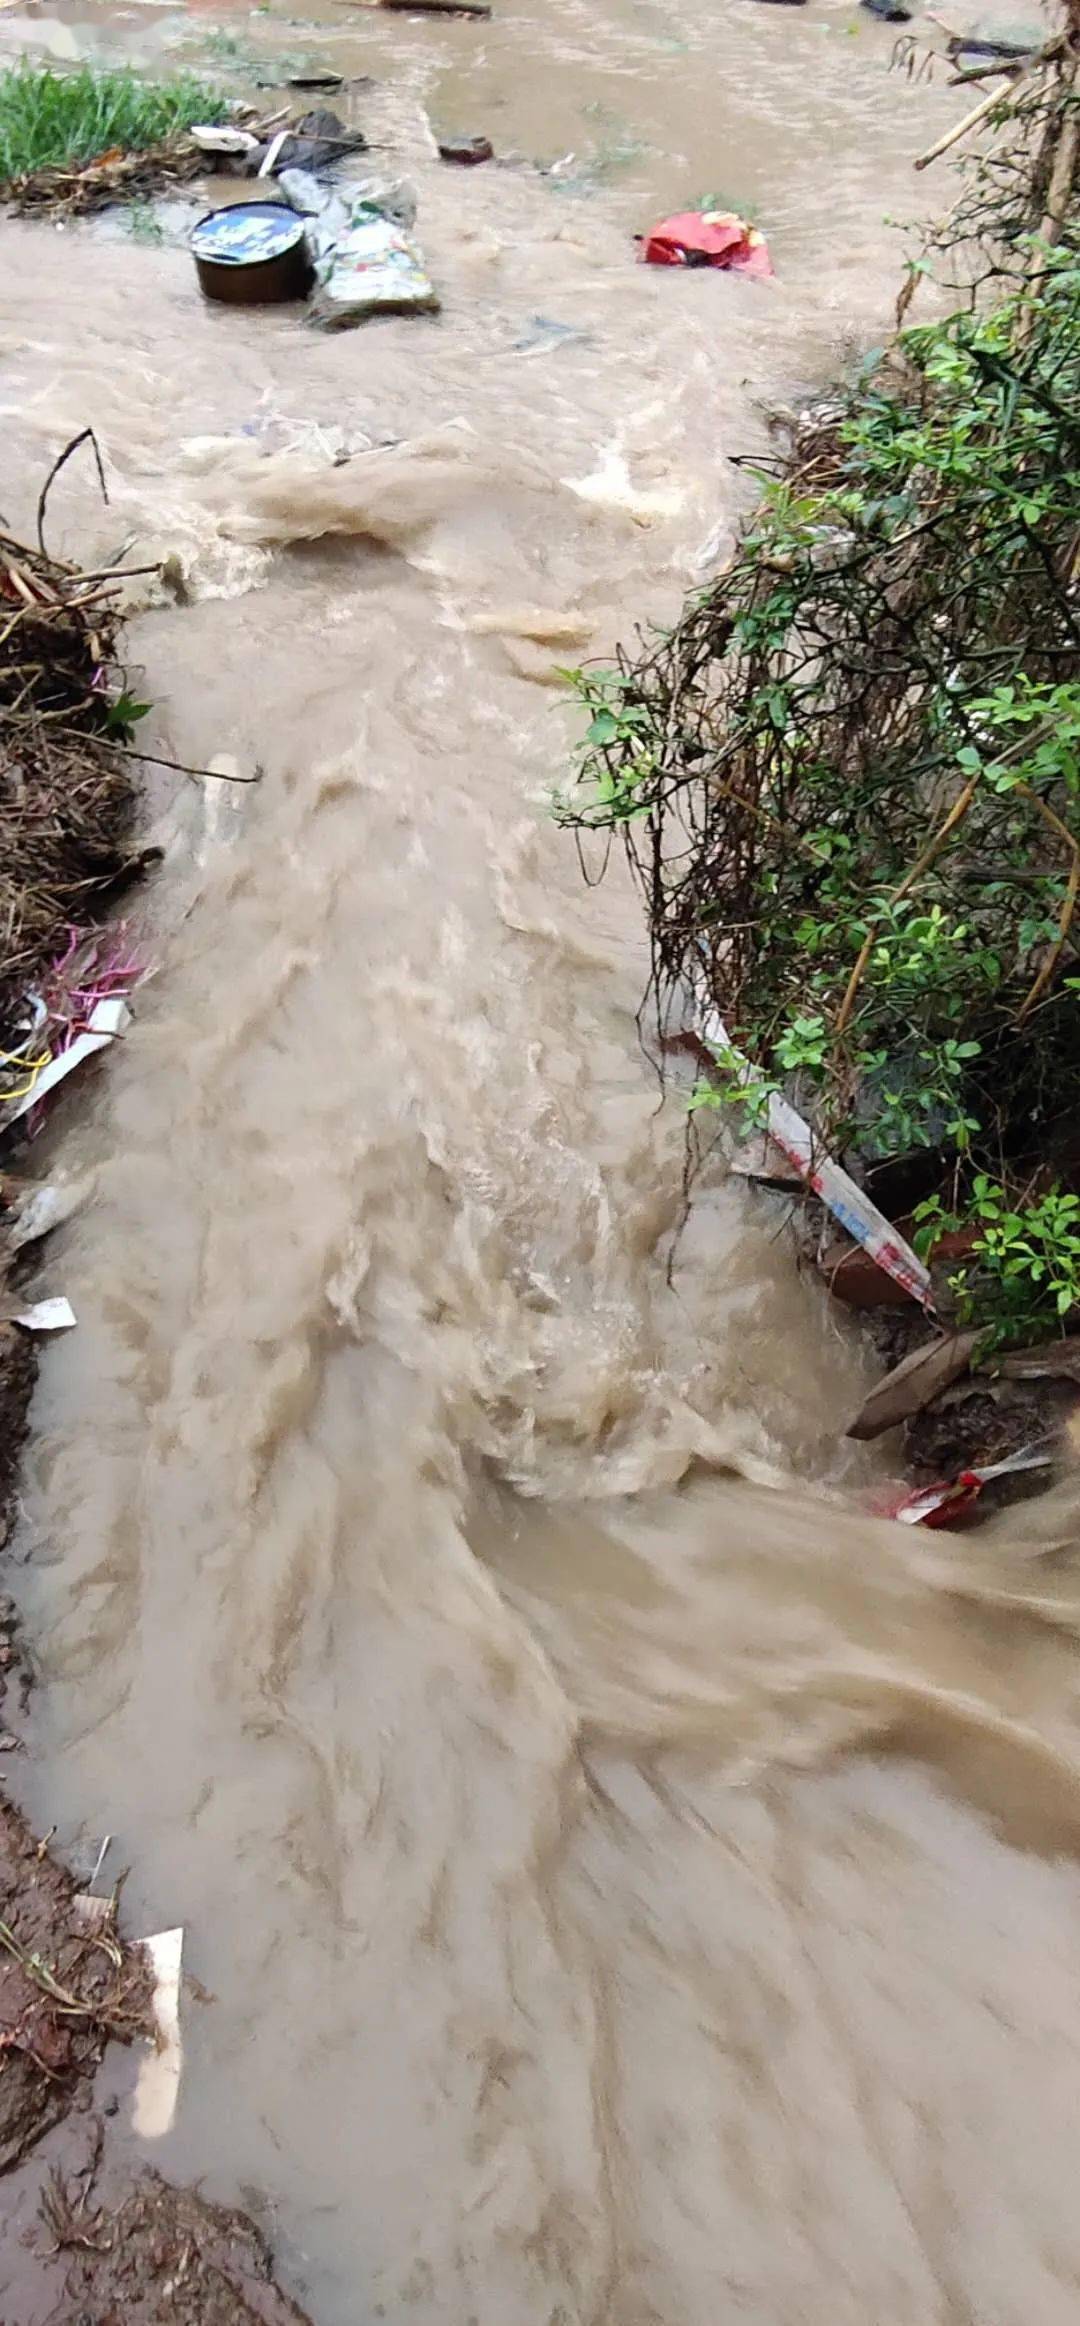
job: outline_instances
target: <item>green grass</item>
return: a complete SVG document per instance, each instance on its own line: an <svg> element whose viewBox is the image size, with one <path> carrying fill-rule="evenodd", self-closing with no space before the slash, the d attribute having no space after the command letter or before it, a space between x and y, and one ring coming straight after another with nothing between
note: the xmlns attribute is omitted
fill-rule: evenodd
<svg viewBox="0 0 1080 2326"><path fill-rule="evenodd" d="M0 73L0 183L34 171L91 161L116 146L127 152L142 151L197 122L213 123L225 118L227 99L189 73L163 83L146 82L127 69L106 70L87 65L69 72L24 63Z"/></svg>

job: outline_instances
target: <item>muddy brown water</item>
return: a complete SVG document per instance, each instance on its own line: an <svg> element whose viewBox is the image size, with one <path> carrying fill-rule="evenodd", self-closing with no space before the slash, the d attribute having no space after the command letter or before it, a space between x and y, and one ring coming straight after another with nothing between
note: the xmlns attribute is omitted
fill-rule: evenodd
<svg viewBox="0 0 1080 2326"><path fill-rule="evenodd" d="M968 1542L929 1541L859 1515L865 1464L840 1438L865 1372L860 1351L795 1267L775 1217L712 1167L667 1278L680 1197L682 1102L661 1105L633 1023L645 967L639 903L618 871L590 890L545 809L571 734L556 671L674 604L728 541L741 489L726 456L763 447L766 403L801 394L886 324L902 217L948 188L914 188L908 163L962 101L887 73L893 33L843 9L549 0L480 26L344 23L328 4L320 22L237 17L245 39L382 76L348 100L420 187L420 229L445 313L323 340L293 316L205 309L184 251L119 235L5 225L0 327L4 515L27 522L42 469L68 433L92 421L111 466L109 511L71 471L52 501L54 539L82 555L161 551L180 595L141 606L132 629L163 753L264 771L258 789L158 784L153 809L167 864L146 912L160 971L63 1159L97 1167L96 1198L47 1261L81 1320L42 1368L18 1587L43 1662L24 1797L70 1848L116 1834L131 1927L185 1922L189 1964L214 2000L187 2005L181 2110L153 2162L258 2208L318 2326L409 2316L423 2326L705 2326L740 2317L768 2326L1074 2326L1079 2292L1080 2001L1075 1503L1070 1489ZM756 203L781 274L774 288L636 268L629 236L662 209L709 190ZM2 18L6 44L159 58L206 37L204 16L80 6ZM429 118L533 159L575 158L554 180L528 167L451 172L431 158Z"/></svg>

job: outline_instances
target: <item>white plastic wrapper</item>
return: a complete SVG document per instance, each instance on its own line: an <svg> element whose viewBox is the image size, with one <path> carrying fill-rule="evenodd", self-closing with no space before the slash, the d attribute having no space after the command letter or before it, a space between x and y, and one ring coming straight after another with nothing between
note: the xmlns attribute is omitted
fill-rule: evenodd
<svg viewBox="0 0 1080 2326"><path fill-rule="evenodd" d="M333 327L354 324L377 312L437 311L439 300L425 269L420 248L403 229L370 204L354 203L348 228L335 245L328 261L316 258L316 284L310 303L314 320Z"/></svg>
<svg viewBox="0 0 1080 2326"><path fill-rule="evenodd" d="M407 230L416 211L412 190L402 182L367 178L343 192L322 188L308 172L286 170L279 181L292 207L308 218L307 236L317 277L309 309L314 321L329 327L348 327L376 313L438 310L439 302L418 246Z"/></svg>

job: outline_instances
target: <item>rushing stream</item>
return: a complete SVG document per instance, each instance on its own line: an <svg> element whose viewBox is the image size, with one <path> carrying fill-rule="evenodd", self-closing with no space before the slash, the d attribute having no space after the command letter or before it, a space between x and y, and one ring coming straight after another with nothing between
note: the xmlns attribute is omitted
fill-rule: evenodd
<svg viewBox="0 0 1080 2326"><path fill-rule="evenodd" d="M294 313L205 309L185 250L104 231L2 226L0 508L24 525L58 445L92 421L111 468L110 508L70 469L50 504L54 546L167 555L171 583L131 626L162 752L199 765L223 751L256 788L155 779L166 864L149 904L160 971L63 1159L97 1166L97 1196L47 1262L81 1320L42 1369L18 1584L43 1666L28 1803L65 1841L116 1834L131 1927L185 1922L189 1963L212 1999L187 2005L181 2110L153 2161L263 2209L288 2280L320 2326L719 2326L1075 2326L1080 2289L1080 1908L1075 1529L1068 1491L969 1541L930 1540L858 1515L859 1468L840 1436L864 1375L858 1346L796 1267L773 1214L713 1167L667 1272L681 1205L682 1102L660 1100L634 1028L646 965L639 903L617 865L592 889L545 811L572 733L556 672L673 605L727 540L742 490L725 456L761 449L767 402L798 395L886 325L899 255L888 219L948 196L909 165L965 100L887 71L894 32L827 0L796 13L739 0L529 0L487 25L368 20L327 0L319 23L241 16L242 34L379 76L349 102L420 188L419 230L445 313L322 339ZM776 257L776 286L636 267L632 232L705 191L755 206ZM73 1L0 18L5 44L188 60L207 18ZM564 169L449 170L431 157L429 114Z"/></svg>

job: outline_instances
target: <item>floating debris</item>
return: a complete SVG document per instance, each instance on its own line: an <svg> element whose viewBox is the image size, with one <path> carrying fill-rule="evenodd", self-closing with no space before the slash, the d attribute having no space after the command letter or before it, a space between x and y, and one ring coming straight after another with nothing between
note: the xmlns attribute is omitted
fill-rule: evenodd
<svg viewBox="0 0 1080 2326"><path fill-rule="evenodd" d="M657 266L718 269L743 273L759 279L769 279L774 273L764 235L736 213L709 210L675 214L660 222L644 239L642 254L646 262Z"/></svg>
<svg viewBox="0 0 1080 2326"><path fill-rule="evenodd" d="M494 159L494 149L490 139L481 135L471 136L448 136L438 141L438 152L440 157L447 162L469 167L485 163Z"/></svg>

